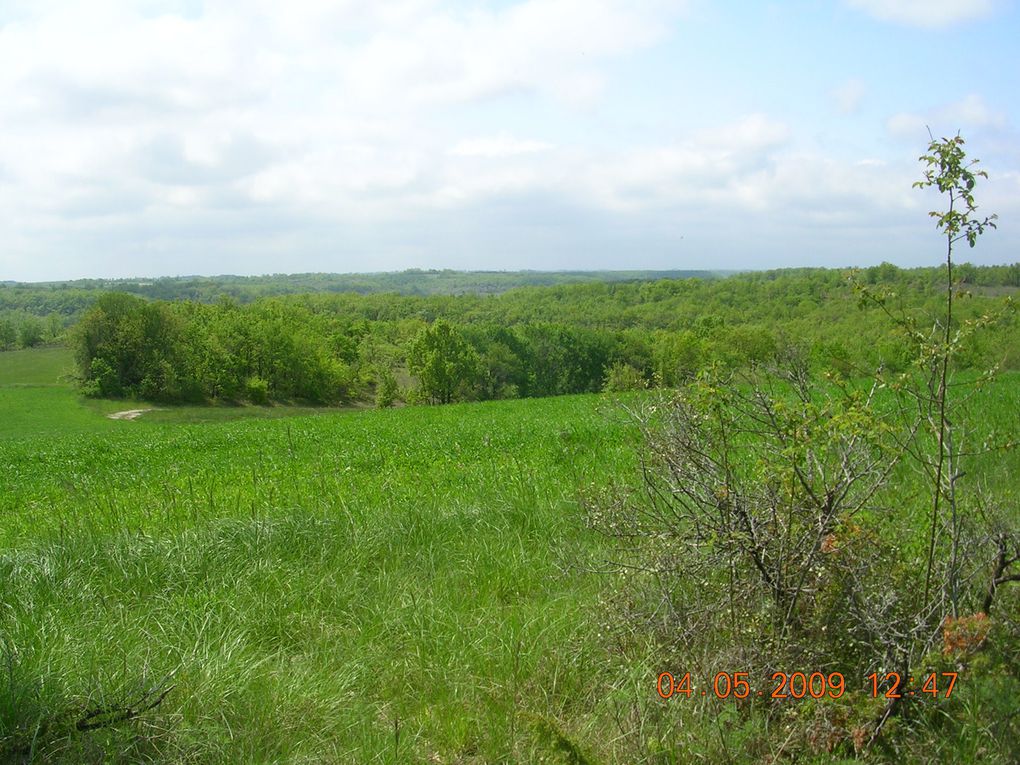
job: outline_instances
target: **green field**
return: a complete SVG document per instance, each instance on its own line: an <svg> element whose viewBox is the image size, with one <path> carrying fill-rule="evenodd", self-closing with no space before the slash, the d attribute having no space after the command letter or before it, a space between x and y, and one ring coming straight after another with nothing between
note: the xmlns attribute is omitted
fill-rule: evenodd
<svg viewBox="0 0 1020 765"><path fill-rule="evenodd" d="M7 683L0 684L0 714L6 746L36 760L297 761L464 762L537 761L544 745L538 731L561 728L580 739L597 741L596 721L611 664L597 638L599 581L589 573L597 547L575 502L576 487L628 464L626 428L600 414L601 398L585 397L193 424L148 418L116 423L63 387L9 387L16 376L7 365L0 394L6 425L0 444L0 582L0 631ZM73 724L85 709L128 702L162 679L173 687L161 705L133 723L78 734ZM50 352L38 354L37 380L56 365Z"/></svg>
<svg viewBox="0 0 1020 765"><path fill-rule="evenodd" d="M67 385L74 370L74 362L71 352L63 347L54 347L2 352L0 356L0 388L15 385Z"/></svg>
<svg viewBox="0 0 1020 765"><path fill-rule="evenodd" d="M635 479L637 432L608 397L595 395L374 411L276 411L266 420L257 408L163 410L127 422L103 416L129 402L86 402L58 381L69 358L58 349L0 355L0 518L0 762L362 762L401 763L627 762L746 761L738 748L768 728L762 717L739 718L731 704L657 700L653 678L661 665L637 632L618 629L609 579L599 572L612 553L606 540L588 529L579 496ZM1020 379L1012 375L987 394L986 417L1015 428ZM962 683L957 703L946 707L947 719L965 720L979 702ZM976 729L965 751L978 751L996 732ZM125 709L140 711L135 720L118 721Z"/></svg>

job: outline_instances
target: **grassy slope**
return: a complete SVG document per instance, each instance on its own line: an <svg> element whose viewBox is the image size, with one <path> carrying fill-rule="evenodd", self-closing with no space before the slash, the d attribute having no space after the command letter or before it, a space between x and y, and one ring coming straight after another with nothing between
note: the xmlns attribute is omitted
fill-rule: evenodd
<svg viewBox="0 0 1020 765"><path fill-rule="evenodd" d="M175 761L534 761L541 752L534 724L543 718L583 739L598 740L590 722L607 664L597 638L598 581L586 573L595 545L574 502L574 486L626 464L623 427L599 415L596 396L196 425L107 421L62 390L39 414L39 433L0 440L0 504L0 628L10 668L0 685L0 716L9 747L32 745L40 760L160 757ZM142 722L82 735L68 730L84 708L126 702L171 671L176 688ZM56 433L72 415L85 425L71 433ZM42 389L22 389L37 402Z"/></svg>
<svg viewBox="0 0 1020 765"><path fill-rule="evenodd" d="M96 414L125 408L114 402L90 402L87 407L69 386L69 377L73 370L73 359L69 349L57 347L0 352L0 439L6 439L47 434L52 435L103 431L110 422Z"/></svg>
<svg viewBox="0 0 1020 765"><path fill-rule="evenodd" d="M0 434L0 737L0 761L15 748L39 761L362 762L532 762L546 756L568 736L601 761L634 761L635 752L615 743L625 728L636 738L699 753L718 738L725 751L763 719L739 723L722 702L656 704L654 661L646 666L633 646L626 660L606 642L605 581L588 571L607 555L600 539L586 531L576 500L577 487L604 485L633 471L632 430L605 414L606 400L595 396L209 423L187 422L196 415L181 409L127 423L105 420L100 409L61 387L11 387L16 378L9 370L0 398L6 424L12 401L33 414ZM85 734L71 730L85 709L126 704L171 673L174 686L161 706L137 721ZM981 409L989 420L1016 429L1020 380L1016 375L986 394L995 405ZM40 354L38 368L22 357L25 375L42 381L56 356ZM975 707L963 682L953 717ZM1015 452L999 479L1020 469ZM691 668L702 675L728 668Z"/></svg>
<svg viewBox="0 0 1020 765"><path fill-rule="evenodd" d="M71 352L63 347L52 347L0 352L0 386L19 385L55 385L65 383L69 375L73 372L74 362Z"/></svg>

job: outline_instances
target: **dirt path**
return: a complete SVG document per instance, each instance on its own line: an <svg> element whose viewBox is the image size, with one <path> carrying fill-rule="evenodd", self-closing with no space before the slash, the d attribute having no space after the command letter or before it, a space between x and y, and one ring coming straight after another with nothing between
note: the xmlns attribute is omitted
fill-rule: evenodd
<svg viewBox="0 0 1020 765"><path fill-rule="evenodd" d="M132 420L136 419L146 412L157 411L159 410L155 408L145 408L141 409L128 410L112 413L107 415L108 418L116 420Z"/></svg>

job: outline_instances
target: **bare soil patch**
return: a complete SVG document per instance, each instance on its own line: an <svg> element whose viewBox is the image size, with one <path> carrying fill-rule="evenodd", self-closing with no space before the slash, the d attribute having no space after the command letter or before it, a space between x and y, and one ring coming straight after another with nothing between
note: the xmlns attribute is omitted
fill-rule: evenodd
<svg viewBox="0 0 1020 765"><path fill-rule="evenodd" d="M135 420L146 412L157 411L159 410L155 408L145 408L139 409L126 410L112 413L107 415L108 418L116 420Z"/></svg>

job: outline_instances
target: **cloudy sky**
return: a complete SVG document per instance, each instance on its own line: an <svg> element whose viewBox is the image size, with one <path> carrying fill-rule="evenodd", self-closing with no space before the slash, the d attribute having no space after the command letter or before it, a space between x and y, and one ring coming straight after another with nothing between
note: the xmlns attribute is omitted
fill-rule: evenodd
<svg viewBox="0 0 1020 765"><path fill-rule="evenodd" d="M801 265L931 264L941 257L940 241L925 213L939 204L938 196L911 189L930 129L938 136L960 132L992 177L977 190L983 213L998 212L1001 225L963 258L985 263L1020 261L1020 10L1014 0L368 0L125 0L0 0L0 281L95 277L406 269L762 268Z"/></svg>

